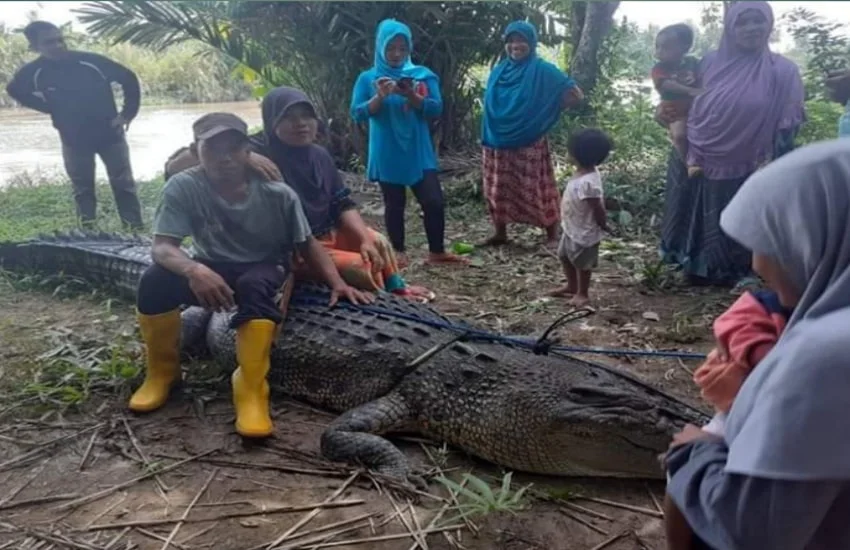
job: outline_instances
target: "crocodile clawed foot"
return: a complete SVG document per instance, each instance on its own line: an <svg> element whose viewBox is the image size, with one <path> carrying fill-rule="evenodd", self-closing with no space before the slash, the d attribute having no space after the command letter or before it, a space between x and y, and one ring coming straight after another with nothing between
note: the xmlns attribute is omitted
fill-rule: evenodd
<svg viewBox="0 0 850 550"><path fill-rule="evenodd" d="M417 489L421 491L429 491L429 486L426 480L423 476L414 473L410 473L407 477L407 482Z"/></svg>
<svg viewBox="0 0 850 550"><path fill-rule="evenodd" d="M421 475L405 468L403 474L398 468L394 468L392 472L387 470L374 472L374 477L377 482L385 484L387 490L394 493L398 493L400 496L418 501L418 497L417 493L426 492L430 489L425 478Z"/></svg>

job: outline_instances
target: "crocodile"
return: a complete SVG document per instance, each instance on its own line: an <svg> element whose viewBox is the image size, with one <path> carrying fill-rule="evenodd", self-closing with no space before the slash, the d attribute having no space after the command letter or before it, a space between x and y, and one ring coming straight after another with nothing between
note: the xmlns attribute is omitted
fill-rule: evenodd
<svg viewBox="0 0 850 550"><path fill-rule="evenodd" d="M615 368L560 354L543 355L528 349L519 338L504 338L446 317L432 307L381 293L374 304L362 307L347 303L327 308L327 288L311 283L296 284L286 317L272 351L270 383L288 397L340 414L321 435L320 451L328 460L364 466L380 474L403 479L416 478L407 457L386 436L393 433L417 433L508 469L543 475L659 479L664 475L656 457L666 450L672 435L686 423L704 423L708 417L701 411ZM140 275L151 262L149 238L99 233L71 232L0 245L0 264L7 270L70 275L96 285L105 285L125 298L133 299ZM234 332L228 327L229 315L190 306L183 311L182 354L202 358L232 369L236 362Z"/></svg>

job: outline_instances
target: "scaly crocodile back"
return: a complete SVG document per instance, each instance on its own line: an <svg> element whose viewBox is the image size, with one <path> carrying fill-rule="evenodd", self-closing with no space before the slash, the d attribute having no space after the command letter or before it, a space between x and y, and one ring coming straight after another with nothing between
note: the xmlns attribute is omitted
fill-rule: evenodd
<svg viewBox="0 0 850 550"><path fill-rule="evenodd" d="M116 290L125 298L134 300L139 277L152 262L150 251L150 239L138 236L128 236L110 233L73 231L51 235L42 235L28 241L0 243L0 268L22 272L34 272L69 276L81 279L93 284L107 286Z"/></svg>
<svg viewBox="0 0 850 550"><path fill-rule="evenodd" d="M320 407L345 413L323 437L322 448L326 457L359 463L371 459L377 467L393 448L374 434L408 429L458 446L470 453L514 469L543 474L636 477L663 477L656 456L665 450L674 431L686 423L698 424L707 420L704 413L614 368L569 357L538 356L509 341L477 331L479 338L468 343L452 342L459 329L475 329L456 320L449 320L433 308L381 292L372 306L327 308L328 288L303 282L295 287L287 318L271 354L271 379L289 396ZM142 271L152 263L148 239L77 232L0 245L0 265L8 268L69 275L117 289L126 297L133 297ZM229 325L230 315L192 307L183 312L182 348L186 354L203 347L215 361L231 369L236 363L235 334ZM445 347L425 363L413 365L423 352Z"/></svg>

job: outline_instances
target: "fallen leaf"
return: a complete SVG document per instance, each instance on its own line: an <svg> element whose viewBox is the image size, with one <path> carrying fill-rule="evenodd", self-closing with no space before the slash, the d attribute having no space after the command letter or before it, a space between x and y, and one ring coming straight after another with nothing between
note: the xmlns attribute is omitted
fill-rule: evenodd
<svg viewBox="0 0 850 550"><path fill-rule="evenodd" d="M241 519L239 523L242 526L248 528L258 528L261 524L260 520L251 518Z"/></svg>
<svg viewBox="0 0 850 550"><path fill-rule="evenodd" d="M657 322L660 321L660 317L656 312L648 311L641 314L644 319Z"/></svg>

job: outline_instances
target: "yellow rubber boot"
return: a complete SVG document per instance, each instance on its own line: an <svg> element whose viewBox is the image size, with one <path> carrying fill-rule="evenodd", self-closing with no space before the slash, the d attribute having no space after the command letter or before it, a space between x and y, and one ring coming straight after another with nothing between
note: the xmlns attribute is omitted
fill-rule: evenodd
<svg viewBox="0 0 850 550"><path fill-rule="evenodd" d="M255 438L269 437L272 433L273 427L269 410L269 385L266 378L270 367L270 351L276 331L276 325L273 321L262 319L253 319L237 327L236 350L239 366L232 375L233 401L236 414L235 429L241 436Z"/></svg>
<svg viewBox="0 0 850 550"><path fill-rule="evenodd" d="M144 382L134 393L129 402L129 408L136 412L148 412L160 408L167 400L171 388L180 376L179 344L181 333L181 318L179 308L166 313L155 315L144 315L138 312L137 316L146 350L146 370Z"/></svg>

